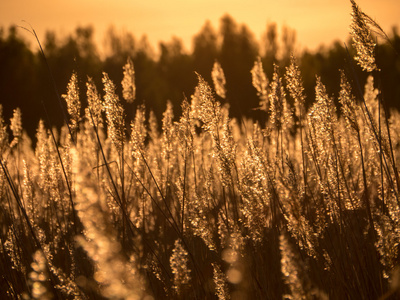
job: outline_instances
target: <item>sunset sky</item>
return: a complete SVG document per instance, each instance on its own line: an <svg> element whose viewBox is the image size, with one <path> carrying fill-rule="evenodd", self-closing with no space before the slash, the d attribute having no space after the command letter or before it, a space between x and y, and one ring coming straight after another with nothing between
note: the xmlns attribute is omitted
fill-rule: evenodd
<svg viewBox="0 0 400 300"><path fill-rule="evenodd" d="M152 45L156 48L158 41L169 41L173 35L183 40L186 49L190 50L192 36L198 32L204 24L206 20L210 20L214 28L218 30L220 17L227 13L233 17L237 22L246 24L259 40L268 22L276 22L279 29L283 24L297 31L297 46L301 49L307 48L312 50L322 43L328 44L335 39L345 40L348 35L348 29L350 21L351 6L349 0L281 0L277 1L265 0L147 0L143 1L129 0L71 0L67 1L55 0L0 0L0 26L7 28L11 24L26 26L22 20L29 22L35 29L39 37L43 40L45 31L50 29L62 36L70 33L78 26L94 25L96 40L101 43L104 31L112 24L118 30L125 30L131 32L139 39L145 33ZM357 2L363 11L376 20L384 30L390 31L393 25L400 27L400 0L359 0ZM28 39L28 33L21 33Z"/></svg>

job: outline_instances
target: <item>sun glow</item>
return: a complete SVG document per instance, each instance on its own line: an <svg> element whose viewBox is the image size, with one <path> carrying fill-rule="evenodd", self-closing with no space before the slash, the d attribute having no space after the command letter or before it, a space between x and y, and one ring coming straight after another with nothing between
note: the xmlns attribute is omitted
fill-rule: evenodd
<svg viewBox="0 0 400 300"><path fill-rule="evenodd" d="M66 36L78 26L93 25L96 35L96 40L101 47L104 39L103 35L110 26L133 33L136 38L146 35L151 44L156 48L159 41L168 41L174 36L181 38L187 50L191 48L192 36L199 31L206 20L210 21L215 28L219 28L219 20L224 14L229 14L239 23L247 25L258 40L265 31L268 22L276 22L279 28L284 25L296 30L298 43L301 48L315 49L322 43L327 44L336 39L343 39L347 38L349 20L350 16L348 12L349 1L319 0L305 0L301 1L287 0L280 1L240 0L233 1L221 0L195 0L189 1L177 0L163 1L159 0L151 1L128 1L124 0L110 1L97 1L93 0L81 1L76 0L66 1L35 1L22 0L18 1L1 1L0 6L0 26L7 27L12 24L24 26L23 19L33 26L42 40L47 30L52 30ZM359 1L360 6L381 24L384 30L390 32L392 26L400 24L398 13L400 9L400 2L395 0L376 1L372 0Z"/></svg>

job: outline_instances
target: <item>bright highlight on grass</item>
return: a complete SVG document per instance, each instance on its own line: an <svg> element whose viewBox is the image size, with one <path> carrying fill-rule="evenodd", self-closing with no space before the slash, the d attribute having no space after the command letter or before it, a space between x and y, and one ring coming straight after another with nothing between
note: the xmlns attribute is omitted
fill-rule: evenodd
<svg viewBox="0 0 400 300"><path fill-rule="evenodd" d="M352 35L357 51L355 60L369 76L363 84L355 77L353 61L341 73L339 98L335 99L327 93L323 80L318 74L313 105L307 109L301 73L293 55L287 69L274 65L273 78L267 79L260 58L249 73L260 100L258 108L269 117L264 125L247 118L239 120L229 117L229 107L218 100L226 97L224 70L217 61L211 71L214 88L198 74L198 84L193 95L182 102L182 115L174 119L172 103L168 102L159 127L153 113L147 115L144 105L137 107L132 124L125 125L124 102L133 103L136 97L135 70L130 58L123 69L122 101L116 92L118 86L107 73L103 73L102 88L96 86L91 78L86 79L86 99L80 99L77 84L86 74L73 73L64 94L69 121L59 132L41 120L38 126L35 145L24 133L21 112L17 107L9 123L0 117L0 243L1 296L18 299L377 299L394 299L399 296L400 192L399 170L400 112L386 110L379 88L380 72L374 57L371 27L378 26L351 0L353 12ZM80 116L80 106L86 107Z"/></svg>

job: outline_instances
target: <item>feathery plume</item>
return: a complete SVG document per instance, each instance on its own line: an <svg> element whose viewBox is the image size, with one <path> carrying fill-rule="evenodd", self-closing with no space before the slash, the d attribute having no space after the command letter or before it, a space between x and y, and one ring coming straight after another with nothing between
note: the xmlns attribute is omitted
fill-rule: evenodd
<svg viewBox="0 0 400 300"><path fill-rule="evenodd" d="M278 66L274 64L274 69L273 80L270 85L270 92L268 96L269 101L270 105L270 115L271 123L275 125L277 129L281 129L284 122L284 104L286 95L283 87L281 78L278 73Z"/></svg>
<svg viewBox="0 0 400 300"><path fill-rule="evenodd" d="M5 124L3 116L3 107L1 103L0 105L0 153L1 155L4 151L4 147L6 146L6 142L8 145L8 140L7 127Z"/></svg>
<svg viewBox="0 0 400 300"><path fill-rule="evenodd" d="M145 107L144 105L140 105L137 110L136 113L134 121L131 122L131 142L133 146L133 151L138 151L143 152L145 147L145 140L147 136L147 129L145 125L146 118L145 115Z"/></svg>
<svg viewBox="0 0 400 300"><path fill-rule="evenodd" d="M291 54L291 60L290 66L286 68L286 72L285 76L287 83L287 87L289 91L290 95L294 100L295 109L297 118L303 114L305 101L306 97L304 91L303 83L301 77L301 73L297 64L294 56Z"/></svg>
<svg viewBox="0 0 400 300"><path fill-rule="evenodd" d="M132 103L135 99L136 95L135 74L134 66L132 61L131 58L128 58L126 63L123 68L124 70L123 74L124 76L122 82L123 93L123 97L128 103Z"/></svg>
<svg viewBox="0 0 400 300"><path fill-rule="evenodd" d="M103 72L103 78L104 90L105 94L104 99L104 108L106 113L108 129L108 135L119 153L123 152L122 151L125 140L125 130L124 111L119 99L115 91L115 86L109 77L107 73Z"/></svg>
<svg viewBox="0 0 400 300"><path fill-rule="evenodd" d="M207 131L213 134L216 134L221 117L221 111L220 102L216 101L211 89L208 83L199 75L198 76L199 83L196 89L195 93L197 102L198 112L198 117L203 123L203 128Z"/></svg>
<svg viewBox="0 0 400 300"><path fill-rule="evenodd" d="M358 122L358 118L357 114L358 110L358 107L355 102L355 98L351 91L351 87L342 69L341 72L341 84L340 82L341 89L339 95L339 102L342 104L341 109L345 119L348 126L357 132L361 131L360 130Z"/></svg>
<svg viewBox="0 0 400 300"><path fill-rule="evenodd" d="M226 96L226 91L225 86L226 82L224 73L222 68L219 62L217 61L216 60L213 66L212 73L211 73L216 93L222 98L225 98Z"/></svg>
<svg viewBox="0 0 400 300"><path fill-rule="evenodd" d="M87 89L86 93L88 102L88 106L85 113L91 125L92 123L92 117L96 127L102 126L102 117L101 115L103 108L102 102L100 96L98 92L95 84L92 78L90 77L89 76L86 85Z"/></svg>
<svg viewBox="0 0 400 300"><path fill-rule="evenodd" d="M162 152L163 156L168 162L173 152L173 148L174 140L173 142L174 135L174 131L173 120L174 116L173 111L173 107L172 103L168 100L166 109L164 113L163 112L162 127L162 134L163 132L162 139L163 143L162 144L163 149Z"/></svg>
<svg viewBox="0 0 400 300"><path fill-rule="evenodd" d="M269 82L268 79L265 74L260 57L258 57L257 61L255 61L254 65L251 71L252 79L252 83L255 88L256 88L258 97L260 98L260 109L263 110L267 111L268 99L267 90Z"/></svg>
<svg viewBox="0 0 400 300"><path fill-rule="evenodd" d="M367 21L369 19L360 9L354 0L350 0L352 5L352 21L350 26L352 39L357 52L357 56L355 58L364 71L373 72L371 71L377 70L374 53L376 44L374 42L371 36L371 32Z"/></svg>
<svg viewBox="0 0 400 300"><path fill-rule="evenodd" d="M78 125L80 117L80 111L81 105L79 99L79 89L78 82L77 73L74 71L71 76L70 80L67 87L67 94L62 95L62 96L65 100L67 104L67 109L70 116L70 125L71 133L75 131Z"/></svg>
<svg viewBox="0 0 400 300"><path fill-rule="evenodd" d="M309 118L313 118L315 121L315 123L318 127L320 136L329 141L332 138L334 125L336 122L337 117L336 114L336 108L334 104L332 99L327 94L325 85L322 83L321 79L318 75L315 89L316 97L316 102L313 106L309 114Z"/></svg>
<svg viewBox="0 0 400 300"><path fill-rule="evenodd" d="M17 109L14 109L13 116L10 121L10 127L12 131L14 138L10 145L10 149L11 148L16 145L17 145L22 136L22 121L21 112L19 108L15 108Z"/></svg>
<svg viewBox="0 0 400 300"><path fill-rule="evenodd" d="M187 99L184 99L181 106L182 110L182 115L180 119L179 123L177 123L178 138L182 147L186 151L192 151L194 146L193 143L195 132L194 124L192 117L191 107L188 102Z"/></svg>
<svg viewBox="0 0 400 300"><path fill-rule="evenodd" d="M191 279L190 270L188 266L188 254L181 244L179 239L175 241L174 248L172 254L170 258L170 264L172 271L174 275L174 289L176 289L179 294L183 286L188 284Z"/></svg>
<svg viewBox="0 0 400 300"><path fill-rule="evenodd" d="M220 266L216 263L212 263L213 271L213 279L215 286L215 293L218 297L219 300L226 300L230 299L230 297L226 276L221 270Z"/></svg>
<svg viewBox="0 0 400 300"><path fill-rule="evenodd" d="M374 87L374 77L370 74L367 78L366 83L364 87L364 98L367 108L370 113L373 120L373 121L377 123L379 119L379 105L378 96L380 92L379 89L378 89Z"/></svg>

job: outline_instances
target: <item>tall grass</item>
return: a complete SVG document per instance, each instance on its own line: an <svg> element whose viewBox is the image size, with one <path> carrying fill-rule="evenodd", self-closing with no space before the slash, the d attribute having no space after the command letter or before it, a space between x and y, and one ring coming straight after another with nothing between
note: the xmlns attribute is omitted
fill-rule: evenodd
<svg viewBox="0 0 400 300"><path fill-rule="evenodd" d="M364 88L351 71L340 71L341 79L338 110L331 95L327 94L322 78L317 76L313 105L307 110L300 71L294 56L286 70L275 65L273 77L269 80L264 73L261 61L256 61L251 72L254 86L260 98L260 108L269 116L266 125L248 119L238 120L229 117L229 108L217 100L226 96L224 73L219 63L215 63L212 72L215 90L199 75L196 89L190 100L183 99L181 116L174 119L172 107L168 102L160 130L153 114L147 115L145 106L138 106L128 131L125 122L124 101L131 103L135 100L134 69L130 59L124 68L123 101L115 92L116 86L107 74L103 74L103 97L89 77L85 99L80 99L76 83L80 74L73 73L65 97L70 121L59 132L43 121L38 126L35 147L23 132L21 112L16 109L8 131L6 119L0 118L0 218L1 222L0 241L0 298L29 299L353 299L395 299L400 296L399 265L400 219L398 152L400 141L400 120L398 111L387 111L379 90L379 70L375 63L370 35L371 21L351 0L353 12L352 32L357 51L356 61L370 74ZM80 116L81 105L87 108Z"/></svg>

